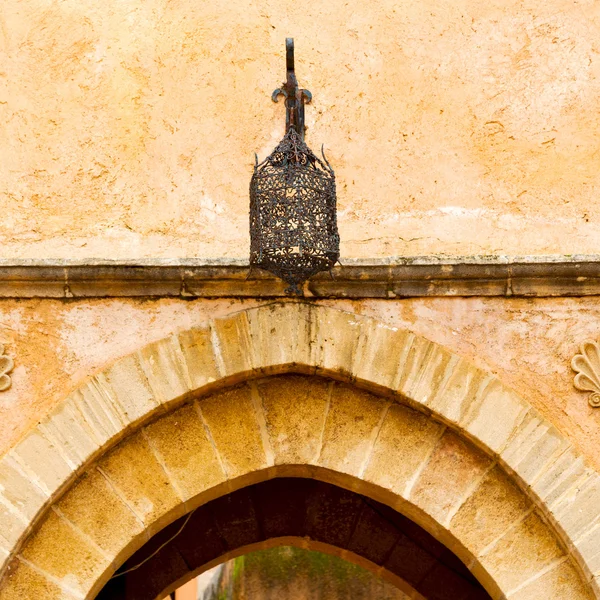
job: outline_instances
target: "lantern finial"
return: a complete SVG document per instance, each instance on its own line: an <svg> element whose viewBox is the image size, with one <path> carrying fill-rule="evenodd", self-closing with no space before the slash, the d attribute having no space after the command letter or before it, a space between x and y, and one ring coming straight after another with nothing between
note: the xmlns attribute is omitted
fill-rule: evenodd
<svg viewBox="0 0 600 600"><path fill-rule="evenodd" d="M312 95L309 90L299 89L295 73L294 44L293 38L286 38L286 81L281 87L276 89L272 95L272 100L278 103L278 96L282 94L285 98L286 114L286 133L293 127L304 141L305 126L304 121L304 104L309 103L312 99Z"/></svg>

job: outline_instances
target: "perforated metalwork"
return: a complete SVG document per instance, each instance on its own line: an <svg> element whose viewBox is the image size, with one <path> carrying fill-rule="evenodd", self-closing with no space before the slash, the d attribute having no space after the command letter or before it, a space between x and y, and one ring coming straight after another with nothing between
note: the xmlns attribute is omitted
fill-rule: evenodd
<svg viewBox="0 0 600 600"><path fill-rule="evenodd" d="M339 238L336 213L336 189L334 172L323 153L323 160L319 159L302 140L295 128L290 128L273 153L260 164L256 163L250 185L250 226L251 242L250 265L272 272L290 285L285 292L301 294L300 285L311 276L321 271L330 270L339 258Z"/></svg>

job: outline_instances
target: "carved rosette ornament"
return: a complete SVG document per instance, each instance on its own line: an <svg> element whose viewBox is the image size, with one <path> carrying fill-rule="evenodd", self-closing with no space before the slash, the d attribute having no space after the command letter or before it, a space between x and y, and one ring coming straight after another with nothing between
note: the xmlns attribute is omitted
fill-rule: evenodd
<svg viewBox="0 0 600 600"><path fill-rule="evenodd" d="M5 349L3 344L0 344L0 392L4 391L10 388L12 382L11 377L7 374L12 371L14 367L14 363L13 359L5 354Z"/></svg>
<svg viewBox="0 0 600 600"><path fill-rule="evenodd" d="M588 399L590 406L596 408L600 408L600 348L597 342L591 341L585 341L580 348L580 354L575 355L571 362L572 369L577 373L574 379L574 385L579 390L592 392Z"/></svg>

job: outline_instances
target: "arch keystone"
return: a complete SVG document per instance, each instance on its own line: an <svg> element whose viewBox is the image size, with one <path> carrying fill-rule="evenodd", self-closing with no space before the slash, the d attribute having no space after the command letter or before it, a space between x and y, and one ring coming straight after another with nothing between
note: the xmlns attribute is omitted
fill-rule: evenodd
<svg viewBox="0 0 600 600"><path fill-rule="evenodd" d="M295 303L289 304L275 303L248 310L246 314L252 343L252 363L255 369L263 373L277 372L281 367L288 365L295 365L307 368L314 364L311 357L312 306L304 303ZM272 342L277 339L277 343Z"/></svg>
<svg viewBox="0 0 600 600"><path fill-rule="evenodd" d="M330 402L331 382L317 377L311 385L305 377L292 376L291 381L280 378L271 378L258 381L256 385L262 404L271 447L274 453L274 464L294 464L298 463L315 464L320 454L325 424Z"/></svg>

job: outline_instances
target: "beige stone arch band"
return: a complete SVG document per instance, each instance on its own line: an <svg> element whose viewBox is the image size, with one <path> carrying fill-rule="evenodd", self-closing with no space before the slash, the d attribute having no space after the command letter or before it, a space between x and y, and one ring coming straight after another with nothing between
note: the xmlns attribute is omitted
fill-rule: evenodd
<svg viewBox="0 0 600 600"><path fill-rule="evenodd" d="M494 598L567 600L600 597L600 477L557 430L495 377L426 339L369 318L321 306L292 302L252 308L161 340L115 362L67 397L51 416L34 428L0 460L0 598L93 599L115 570L154 533L197 506L252 483L279 476L312 477L367 495L406 514L453 550L471 569ZM268 378L280 374L319 375L333 382L324 398L318 395L323 378L292 376Z"/></svg>

